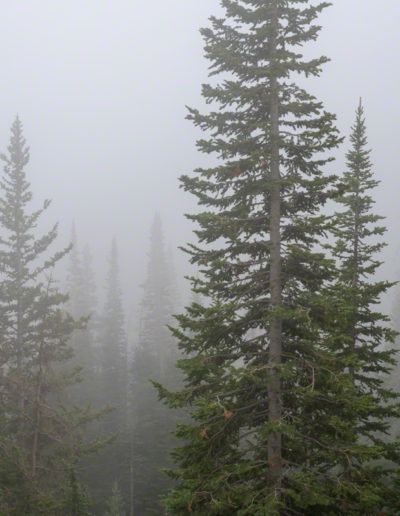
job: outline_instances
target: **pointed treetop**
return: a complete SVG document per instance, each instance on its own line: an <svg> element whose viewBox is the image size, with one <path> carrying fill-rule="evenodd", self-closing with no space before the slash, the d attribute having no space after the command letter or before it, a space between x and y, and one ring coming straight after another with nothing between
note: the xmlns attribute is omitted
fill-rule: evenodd
<svg viewBox="0 0 400 516"><path fill-rule="evenodd" d="M11 127L11 134L10 143L7 149L10 154L10 158L8 159L3 155L1 156L3 160L7 161L9 163L13 163L17 168L22 169L29 161L30 156L29 152L29 148L26 144L26 140L23 136L23 125L18 115L16 117Z"/></svg>

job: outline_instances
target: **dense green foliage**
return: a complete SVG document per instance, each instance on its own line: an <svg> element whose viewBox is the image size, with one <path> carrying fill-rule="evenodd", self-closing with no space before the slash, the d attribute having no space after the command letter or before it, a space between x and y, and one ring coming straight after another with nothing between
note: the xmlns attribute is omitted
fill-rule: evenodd
<svg viewBox="0 0 400 516"><path fill-rule="evenodd" d="M219 158L213 168L196 170L196 176L182 176L182 187L196 196L203 211L188 217L197 223L198 244L187 247L192 263L200 267L201 277L192 279L194 290L210 298L208 304L193 303L178 319L181 327L174 332L186 357L179 364L185 375L185 389L175 393L160 389L172 407L187 407L193 422L178 426L177 434L185 443L174 451L177 470L170 473L178 482L165 501L171 514L244 515L338 514L349 509L351 514L373 514L384 508L388 490L377 468L369 467L372 459L396 458L394 446L384 446L374 433L385 428L386 422L375 422L379 414L384 418L397 410L385 406L392 394L380 388L380 380L369 375L385 372L392 355L377 348L394 335L382 325L386 319L369 308L388 284L371 285L365 280L360 298L351 297L346 260L339 264L320 248L332 229L336 238L347 238L332 226L340 224L324 215L323 206L344 188L353 188L346 175L341 186L336 178L324 173L324 165L332 158L323 156L339 144L333 116L323 110L322 104L293 82L296 74L318 76L325 57L307 61L300 53L300 47L318 36L317 16L329 4L293 1L223 0L225 18L211 18L211 28L202 30L207 58L211 61L211 75L223 77L220 82L202 86L206 103L218 106L205 114L190 108L189 118L206 133L198 143L199 150ZM372 255L380 249L378 245L359 255L359 275L373 271L376 264ZM351 213L341 219L345 231L352 232ZM357 322L367 314L369 318L361 329L349 314L357 314ZM369 236L364 226L362 238ZM276 454L271 456L271 441Z"/></svg>
<svg viewBox="0 0 400 516"><path fill-rule="evenodd" d="M5 165L0 187L0 229L1 233L0 250L1 273L0 278L0 332L2 339L0 354L1 371L0 380L0 411L1 417L0 446L1 505L9 516L22 514L55 515L62 486L67 482L69 465L77 461L87 447L83 439L83 427L91 418L89 411L63 405L61 401L65 388L77 381L76 373L65 368L72 353L69 343L72 333L80 327L65 311L66 296L57 290L53 277L54 266L67 253L68 249L50 255L50 248L57 236L57 226L43 236L37 237L35 229L43 213L49 206L48 200L38 211L30 211L32 195L24 170L29 161L29 151L22 134L22 125L18 117L11 127L11 138L7 155L1 155Z"/></svg>
<svg viewBox="0 0 400 516"><path fill-rule="evenodd" d="M63 499L61 505L61 512L62 516L91 516L90 507L90 502L86 494L79 483L75 471L71 470L69 482Z"/></svg>
<svg viewBox="0 0 400 516"><path fill-rule="evenodd" d="M346 359L349 379L355 387L356 397L346 422L347 439L355 450L352 455L348 454L341 464L341 476L344 486L348 480L349 490L346 500L348 508L357 514L389 507L388 488L392 476L393 462L399 463L399 450L396 443L387 443L392 419L399 416L399 406L396 393L385 387L386 377L395 363L393 346L396 333L390 329L389 318L377 310L381 297L391 286L390 282L373 280L380 264L379 253L385 245L381 238L386 230L379 223L383 218L373 213L374 202L371 195L378 184L373 175L367 139L363 107L360 101L350 139L351 147L347 154L347 169L341 181L342 194L338 199L341 209L335 216L333 229L336 245L329 246L338 264L338 275L332 289L333 294L332 303L337 313L336 319L338 342L337 353ZM399 510L398 500L390 500L394 505L389 508L393 514ZM382 469L382 459L387 461ZM381 461L373 464L373 459Z"/></svg>

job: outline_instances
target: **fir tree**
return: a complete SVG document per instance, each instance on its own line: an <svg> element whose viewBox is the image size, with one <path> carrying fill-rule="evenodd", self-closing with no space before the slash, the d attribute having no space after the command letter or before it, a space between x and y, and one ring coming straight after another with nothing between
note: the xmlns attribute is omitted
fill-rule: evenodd
<svg viewBox="0 0 400 516"><path fill-rule="evenodd" d="M159 515L162 511L159 496L165 494L170 482L161 469L170 465L169 452L174 445L170 434L174 425L174 415L158 402L157 393L151 381L162 382L173 388L178 385L177 372L174 366L177 356L176 346L167 327L170 322L173 311L173 297L175 292L171 275L171 267L166 256L160 215L156 215L152 226L148 267L141 307L140 325L138 342L133 357L131 406L132 432L133 501L135 514L152 514Z"/></svg>
<svg viewBox="0 0 400 516"><path fill-rule="evenodd" d="M90 503L88 497L81 487L78 481L75 471L71 469L68 488L66 492L65 498L63 502L63 508L62 512L63 516L91 516L90 507Z"/></svg>
<svg viewBox="0 0 400 516"><path fill-rule="evenodd" d="M337 352L346 358L350 378L356 388L358 401L346 423L349 443L358 443L358 452L343 458L341 476L349 480L349 489L346 498L346 508L356 514L363 514L363 511L388 509L389 498L395 505L390 508L392 514L399 510L398 503L389 495L387 487L390 483L394 468L373 465L370 460L399 461L398 447L388 441L386 436L390 433L391 418L399 416L399 405L394 392L385 387L385 380L394 364L394 350L387 347L393 345L396 334L389 326L389 318L377 309L381 297L392 285L386 281L374 281L375 274L380 265L379 254L386 245L381 238L387 229L379 223L384 218L373 213L374 202L372 194L378 183L373 174L368 145L363 105L360 100L350 138L351 147L347 154L347 169L341 181L342 196L338 200L344 210L335 214L334 225L335 245L330 248L339 265L339 275L333 287L333 305L337 313L336 323L340 338Z"/></svg>
<svg viewBox="0 0 400 516"><path fill-rule="evenodd" d="M71 364L80 370L80 384L69 390L68 395L69 402L81 403L83 401L98 402L96 379L96 372L100 366L95 353L96 335L96 288L92 266L90 248L86 245L82 254L79 247L75 225L73 223L71 237L71 250L69 257L68 283L67 288L69 297L68 302L68 310L75 320L80 320L82 324L81 330L73 333L70 344L74 352Z"/></svg>
<svg viewBox="0 0 400 516"><path fill-rule="evenodd" d="M53 276L54 265L68 252L68 248L52 254L50 248L57 236L57 225L41 237L36 235L36 228L41 216L50 204L47 200L38 211L30 211L32 195L25 171L29 158L29 151L22 133L22 125L18 116L12 125L10 142L7 155L0 156L5 163L3 176L0 182L0 223L1 235L0 248L0 333L2 337L0 383L0 411L2 424L0 434L0 473L2 488L1 497L9 515L32 514L54 515L58 495L66 479L66 467L76 461L85 450L82 431L84 425L91 417L89 412L65 408L59 401L65 387L76 381L76 375L66 370L64 366L73 353L68 344L72 334L81 325L65 312L66 296L57 289Z"/></svg>
<svg viewBox="0 0 400 516"><path fill-rule="evenodd" d="M103 401L112 405L116 409L110 416L108 420L113 430L120 429L125 425L126 417L127 360L127 342L125 330L125 321L119 275L118 251L115 237L112 242L106 290L106 302L100 324L101 379L103 396ZM105 422L106 428L109 423Z"/></svg>
<svg viewBox="0 0 400 516"><path fill-rule="evenodd" d="M190 108L188 117L208 135L197 143L201 152L218 155L219 160L213 168L197 170L195 176L182 176L182 187L196 196L203 211L189 218L197 223L198 244L187 246L193 264L200 265L202 276L192 281L196 290L210 298L208 305L193 304L178 319L181 327L174 332L186 357L179 363L185 374L185 389L175 394L160 390L172 406L188 407L194 422L178 426L177 435L187 442L174 452L178 470L170 473L179 483L166 499L167 508L174 514L194 513L211 515L338 514L351 502L354 514L368 514L368 505L376 503L373 495L368 501L366 484L356 504L358 484L351 478L342 476L342 464L359 458L366 464L380 448L369 448L362 457L352 415L360 413L359 386L352 381L347 350L337 351L349 341L346 333L338 335L338 316L333 307L331 288L339 274L334 263L320 249L329 228L329 219L321 213L325 202L337 194L335 178L323 173L324 166L331 158L325 154L337 146L338 138L333 116L323 110L323 105L294 83L295 74L317 76L326 58L304 59L299 47L317 38L319 28L314 21L328 4L289 0L222 0L225 18L211 18L212 28L202 30L207 57L211 60L211 75L223 77L220 82L202 86L206 103L218 105L205 114ZM369 486L373 492L374 482L371 478Z"/></svg>
<svg viewBox="0 0 400 516"><path fill-rule="evenodd" d="M99 320L99 367L97 383L101 404L105 404L112 409L95 429L101 431L103 438L112 440L96 459L87 465L85 475L87 482L91 489L91 493L96 502L96 510L102 510L107 496L107 487L114 479L122 487L124 496L128 501L129 493L129 440L127 432L127 386L128 382L127 373L128 369L127 344L122 296L119 274L118 251L115 237L112 242L106 286L106 298L103 312Z"/></svg>
<svg viewBox="0 0 400 516"><path fill-rule="evenodd" d="M108 510L105 514L105 516L125 516L126 514L125 508L125 504L123 499L117 482L114 482L112 490L112 495L109 501L107 502Z"/></svg>

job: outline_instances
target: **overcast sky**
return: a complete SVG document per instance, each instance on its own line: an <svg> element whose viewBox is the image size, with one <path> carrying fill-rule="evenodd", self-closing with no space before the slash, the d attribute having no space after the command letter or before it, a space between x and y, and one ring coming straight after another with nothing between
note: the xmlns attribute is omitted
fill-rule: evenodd
<svg viewBox="0 0 400 516"><path fill-rule="evenodd" d="M219 0L2 0L0 7L0 150L7 146L10 126L16 114L20 114L31 149L30 177L36 199L53 198L50 219L60 221L61 237L66 240L74 218L82 241L90 241L100 268L114 233L120 244L124 285L129 289L135 289L143 273L150 223L156 209L161 213L168 239L174 247L190 238L191 226L184 222L182 214L192 209L193 200L178 189L177 176L189 172L201 162L194 145L197 132L185 119L185 105L201 106L200 88L207 76L207 63L204 59L199 27L206 25L208 16L219 11ZM388 262L383 273L394 275L400 242L400 173L399 132L400 109L400 32L400 2L396 0L336 0L320 19L324 29L312 52L329 56L333 61L325 67L324 75L309 87L338 117L338 126L344 135L348 133L359 97L364 99L376 177L383 181L377 192L377 211L388 217L390 247L387 252ZM338 153L338 167L343 165L344 146Z"/></svg>

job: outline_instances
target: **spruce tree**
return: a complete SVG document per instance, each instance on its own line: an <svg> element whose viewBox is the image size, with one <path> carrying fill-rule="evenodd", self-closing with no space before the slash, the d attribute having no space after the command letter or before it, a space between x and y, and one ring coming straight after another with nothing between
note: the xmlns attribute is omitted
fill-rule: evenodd
<svg viewBox="0 0 400 516"><path fill-rule="evenodd" d="M201 277L191 279L195 290L209 297L208 304L193 303L178 319L181 327L174 332L186 357L179 362L185 376L185 389L176 393L159 390L172 406L187 407L193 422L179 426L176 434L186 442L174 452L177 469L170 474L179 483L166 499L166 507L174 514L194 513L211 515L338 514L352 503L353 514L368 514L376 499L367 497L367 473L361 496L357 499L357 482L348 476L341 477L344 463L357 459L365 464L378 455L379 446L361 450L352 414L360 414L360 387L351 379L348 350L344 349L349 337L343 330L331 292L339 274L334 261L321 250L332 223L322 210L326 202L337 194L336 178L323 173L331 151L339 142L333 116L324 110L322 104L295 83L296 75L317 76L326 58L304 59L300 47L317 38L319 28L314 22L327 3L289 0L223 0L224 18L211 17L211 28L202 29L207 57L211 62L211 75L222 79L203 86L203 97L213 107L205 114L190 108L188 117L207 134L198 143L199 150L219 158L214 167L197 170L194 176L182 176L182 188L196 196L202 211L188 217L196 223L198 243L186 247L193 264L200 267ZM348 299L341 293L342 308L348 309ZM370 476L369 487L373 491L374 482Z"/></svg>
<svg viewBox="0 0 400 516"><path fill-rule="evenodd" d="M91 416L89 412L63 406L60 401L64 388L76 380L76 374L67 370L65 366L72 353L69 343L72 333L81 325L65 312L67 296L59 292L53 276L54 265L68 252L68 248L52 254L51 247L57 236L57 224L45 235L37 236L36 227L50 203L46 200L40 209L31 212L32 195L25 170L29 160L29 151L22 133L22 124L17 116L12 126L7 155L0 155L4 163L4 173L0 182L0 265L0 333L2 337L1 355L0 398L1 429L0 434L0 471L2 506L7 508L9 515L55 514L58 496L66 479L68 464L74 463L85 450L82 429Z"/></svg>
<svg viewBox="0 0 400 516"><path fill-rule="evenodd" d="M112 490L112 495L107 503L108 510L105 514L105 516L126 516L125 504L123 499L117 482L114 482Z"/></svg>
<svg viewBox="0 0 400 516"><path fill-rule="evenodd" d="M140 325L137 345L134 351L132 373L131 414L132 435L133 501L135 514L158 515L162 513L160 498L171 484L169 480L161 470L170 465L169 453L173 446L173 440L170 434L174 427L175 415L158 402L156 390L151 382L161 382L175 389L179 382L175 363L177 356L176 345L166 325L171 324L173 309L173 298L176 293L171 276L171 266L166 256L161 220L160 215L155 216L151 231L149 259L146 279L143 286L144 290L141 306Z"/></svg>
<svg viewBox="0 0 400 516"><path fill-rule="evenodd" d="M347 422L348 441L357 443L358 450L341 463L342 477L349 481L345 508L357 515L386 509L395 514L399 509L398 503L388 490L393 472L393 461L399 462L399 448L386 437L390 434L391 420L399 417L399 405L396 394L386 387L389 373L395 363L393 346L396 334L389 326L389 318L378 309L381 298L393 284L386 281L376 281L374 277L380 264L379 254L386 245L382 238L387 229L380 224L383 218L373 213L374 201L372 195L379 182L374 178L368 145L367 132L363 106L360 100L350 138L351 147L347 154L347 169L341 181L342 195L337 199L342 208L334 217L334 227L335 245L330 248L338 263L339 273L333 288L332 304L337 314L335 322L340 336L337 352L347 360L349 376L356 389L358 403L354 404L352 413ZM386 468L381 466L382 460L386 460ZM377 466L372 460L381 461Z"/></svg>
<svg viewBox="0 0 400 516"><path fill-rule="evenodd" d="M118 250L115 237L112 242L109 263L109 268L106 289L106 299L103 313L100 323L100 330L101 378L102 400L116 408L104 423L106 428L110 425L109 431L121 430L124 426L126 421L126 415L127 363L127 341L125 329L125 321L119 275Z"/></svg>
<svg viewBox="0 0 400 516"><path fill-rule="evenodd" d="M81 253L74 223L71 234L71 250L69 254L69 265L67 281L68 301L68 310L75 320L81 321L82 327L80 331L75 331L71 338L70 344L73 350L73 358L71 364L80 370L80 383L69 390L68 395L69 402L84 403L88 402L100 404L97 394L96 371L100 366L95 353L96 335L96 288L92 266L92 260L90 248L86 245Z"/></svg>
<svg viewBox="0 0 400 516"><path fill-rule="evenodd" d="M91 516L90 507L90 502L87 495L81 487L78 481L75 471L71 469L69 482L62 505L62 510L61 512L62 516Z"/></svg>
<svg viewBox="0 0 400 516"><path fill-rule="evenodd" d="M103 312L100 317L98 326L99 356L99 368L97 375L98 394L101 404L105 404L111 409L95 429L100 432L104 439L110 439L110 443L99 454L97 458L86 465L85 477L91 489L91 494L96 502L95 509L99 514L110 495L109 490L115 481L121 487L124 498L129 500L129 439L127 431L127 392L128 384L127 343L121 286L120 287L118 249L115 237L111 246L106 284L106 296Z"/></svg>

